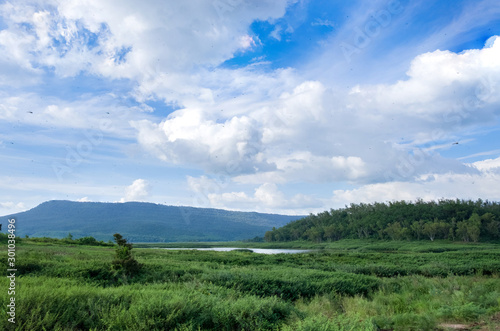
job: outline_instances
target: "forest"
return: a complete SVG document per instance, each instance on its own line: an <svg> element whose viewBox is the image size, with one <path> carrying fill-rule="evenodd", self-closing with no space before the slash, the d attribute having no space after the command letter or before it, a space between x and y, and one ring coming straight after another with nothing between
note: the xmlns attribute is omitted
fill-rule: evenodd
<svg viewBox="0 0 500 331"><path fill-rule="evenodd" d="M304 218L290 223L280 228L275 228L265 233L265 240L269 242L278 242L304 240L313 242L334 241L347 238L405 240L427 240L444 239L467 242L491 241L500 239L500 203L480 200L444 200L426 202L420 199L415 202L398 201L385 203L361 204L352 204L344 208L327 211L314 215L312 214Z"/></svg>

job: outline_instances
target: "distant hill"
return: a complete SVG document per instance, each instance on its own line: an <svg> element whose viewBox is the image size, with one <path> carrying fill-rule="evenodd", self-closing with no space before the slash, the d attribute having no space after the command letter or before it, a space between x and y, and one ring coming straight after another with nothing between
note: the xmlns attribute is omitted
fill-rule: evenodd
<svg viewBox="0 0 500 331"><path fill-rule="evenodd" d="M110 203L61 201L47 201L28 211L0 217L5 232L8 219L13 217L17 219L16 235L20 236L64 238L70 233L76 238L87 236L92 236L99 240L109 241L114 233L120 233L131 242L169 242L192 241L228 241L254 238L256 236L264 236L265 232L275 227L279 227L302 217L250 212L239 212L216 209L172 206L140 202Z"/></svg>

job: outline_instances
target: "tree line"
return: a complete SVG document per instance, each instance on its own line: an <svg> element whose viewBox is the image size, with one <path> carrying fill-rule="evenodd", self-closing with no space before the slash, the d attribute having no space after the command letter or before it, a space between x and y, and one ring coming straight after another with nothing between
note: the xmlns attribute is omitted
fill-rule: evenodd
<svg viewBox="0 0 500 331"><path fill-rule="evenodd" d="M458 240L466 242L500 240L500 203L480 200L458 200L443 199L436 201L428 201L418 200L414 202L401 201L367 204L363 203L350 205L343 208L313 214L279 228L274 228L266 233L264 239L269 242L302 240L318 242L329 241L334 241L347 238L359 238L403 240L430 240L441 239Z"/></svg>

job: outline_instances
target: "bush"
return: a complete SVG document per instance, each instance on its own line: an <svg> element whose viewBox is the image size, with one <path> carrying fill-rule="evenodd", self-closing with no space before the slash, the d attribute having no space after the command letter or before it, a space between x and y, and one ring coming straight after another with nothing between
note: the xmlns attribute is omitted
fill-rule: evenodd
<svg viewBox="0 0 500 331"><path fill-rule="evenodd" d="M355 331L373 331L377 330L371 319L363 320L356 316L352 316L338 315L331 319L321 315L304 318L304 320L300 320L290 325L288 325L282 328L283 331Z"/></svg>
<svg viewBox="0 0 500 331"><path fill-rule="evenodd" d="M141 264L136 261L131 254L132 244L128 243L120 234L116 233L114 236L117 246L115 250L115 258L112 263L112 269L118 272L118 273L122 273L126 276L132 276L138 273L141 268Z"/></svg>
<svg viewBox="0 0 500 331"><path fill-rule="evenodd" d="M20 330L172 330L176 329L197 330L266 330L277 329L294 310L292 305L275 298L260 298L253 296L240 297L233 291L208 285L195 287L175 284L166 285L158 284L147 287L134 285L126 285L118 287L104 288L82 284L75 281L45 277L23 278L19 282L24 288L15 299L23 303L17 307L16 323ZM0 329L7 329L7 318L0 319ZM0 304L6 304L7 297L1 297Z"/></svg>
<svg viewBox="0 0 500 331"><path fill-rule="evenodd" d="M237 272L220 272L204 275L203 280L229 288L233 288L245 293L256 295L263 297L276 296L286 300L296 300L301 297L305 298L312 297L319 294L325 294L333 292L341 294L352 295L360 294L366 295L378 288L380 281L374 277L362 275L351 274L340 272L332 272L300 270L284 268L284 270L274 271L256 271L251 273Z"/></svg>
<svg viewBox="0 0 500 331"><path fill-rule="evenodd" d="M76 240L79 244L90 245L99 245L99 243L94 237L88 236L87 237L83 237Z"/></svg>
<svg viewBox="0 0 500 331"><path fill-rule="evenodd" d="M7 234L3 233L0 233L0 243L5 244L7 243L9 239Z"/></svg>
<svg viewBox="0 0 500 331"><path fill-rule="evenodd" d="M402 314L395 315L392 317L375 317L374 319L375 323L379 329L388 330L413 331L436 330L436 321L434 317L429 315L420 315L413 313L404 313Z"/></svg>
<svg viewBox="0 0 500 331"><path fill-rule="evenodd" d="M480 316L486 313L486 309L480 307L472 302L470 302L463 305L457 306L446 306L441 308L438 312L438 316L447 319L451 319L466 322L476 320Z"/></svg>

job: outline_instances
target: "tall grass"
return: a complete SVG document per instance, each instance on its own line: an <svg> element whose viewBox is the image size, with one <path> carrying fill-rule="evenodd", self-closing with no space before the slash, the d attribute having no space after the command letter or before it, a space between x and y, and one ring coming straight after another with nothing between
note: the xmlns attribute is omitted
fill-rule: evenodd
<svg viewBox="0 0 500 331"><path fill-rule="evenodd" d="M493 330L499 323L490 317L500 312L500 245L483 245L457 246L439 243L426 244L382 243L347 241L344 245L307 254L260 255L241 252L185 251L169 251L157 249L134 249L134 256L143 266L140 273L132 277L118 276L111 269L114 252L112 247L52 244L25 241L17 249L16 325L11 325L6 318L0 320L0 329L31 330L381 330L436 330L440 323L490 323ZM0 296L0 314L5 315L7 296ZM1 251L0 267L6 269L6 251ZM7 280L4 276L0 281L0 288L7 289Z"/></svg>
<svg viewBox="0 0 500 331"><path fill-rule="evenodd" d="M344 312L348 315L357 314L364 318L373 318L374 323L381 329L410 330L434 330L439 322L460 322L465 323L478 320L480 316L491 315L500 311L500 279L496 277L489 278L482 276L452 276L445 278L428 278L421 276L411 276L386 279L378 291L374 293L371 299L357 296L343 298L342 304Z"/></svg>
<svg viewBox="0 0 500 331"><path fill-rule="evenodd" d="M269 329L280 325L294 309L292 304L282 301L275 297L264 298L248 295L242 295L233 290L221 288L213 285L192 283L182 284L126 285L110 288L102 288L68 279L60 279L43 277L22 277L18 279L19 292L16 297L18 304L16 330L88 330L92 329L105 330L173 330L177 328L227 330L248 330ZM10 326L5 319L0 319L0 329L6 329ZM2 307L6 305L6 300L2 299Z"/></svg>

